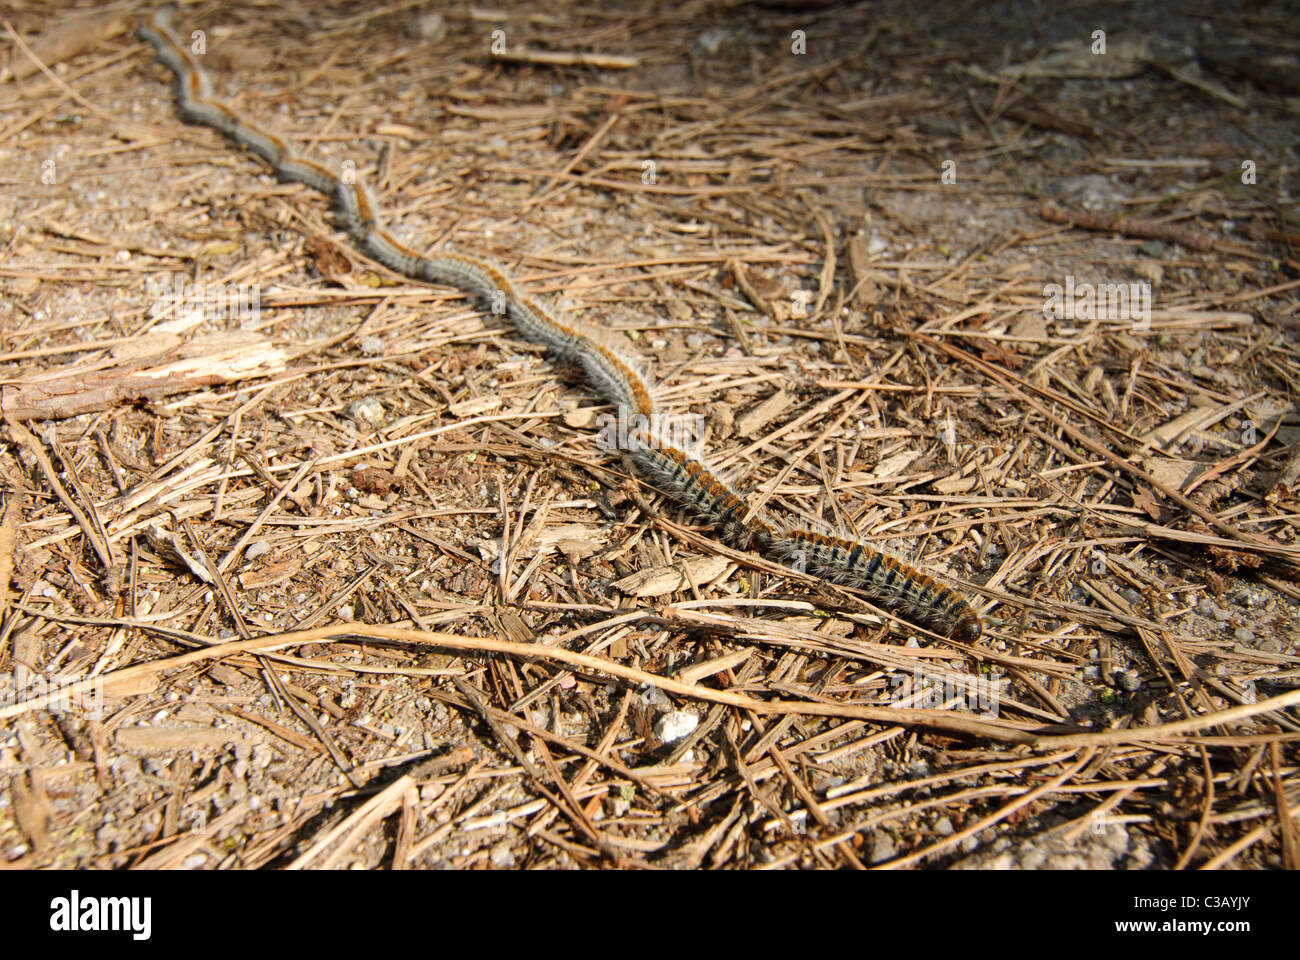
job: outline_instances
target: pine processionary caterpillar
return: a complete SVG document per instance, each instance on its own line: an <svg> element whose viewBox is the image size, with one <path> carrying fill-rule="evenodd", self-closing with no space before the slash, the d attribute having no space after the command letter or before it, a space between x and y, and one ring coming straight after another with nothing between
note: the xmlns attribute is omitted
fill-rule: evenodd
<svg viewBox="0 0 1300 960"><path fill-rule="evenodd" d="M544 304L519 294L507 276L492 264L459 253L427 258L397 241L383 226L374 198L365 185L337 176L319 164L296 156L284 139L244 120L225 104L212 98L212 84L192 54L182 46L171 26L173 8L167 5L148 16L140 26L140 36L154 47L158 60L175 74L174 91L181 119L210 127L236 141L267 163L281 180L301 183L332 198L341 224L365 253L400 275L425 282L450 285L486 301L495 313L508 315L521 337L545 345L560 358L578 363L597 392L627 416L652 417L656 408L645 380L621 354L559 320ZM641 474L714 526L726 543L738 548L769 552L796 569L857 588L912 619L938 628L965 642L981 636L980 618L959 593L894 557L871 546L802 530L778 530L761 518L749 516L744 501L700 461L646 430L629 439L629 455Z"/></svg>
<svg viewBox="0 0 1300 960"><path fill-rule="evenodd" d="M768 524L757 518L746 520L747 511L743 500L709 470L702 462L667 444L657 444L643 438L633 440L630 456L638 468L648 479L686 505L717 529L726 543L739 549L764 549L770 541L772 532Z"/></svg>
<svg viewBox="0 0 1300 960"><path fill-rule="evenodd" d="M280 179L287 182L298 182L327 195L334 194L335 176L327 169L311 161L298 158L289 158L283 155L281 161L275 168Z"/></svg>
<svg viewBox="0 0 1300 960"><path fill-rule="evenodd" d="M809 573L859 589L888 606L895 608L910 618L929 625L964 642L971 642L980 636L982 629L977 615L959 593L896 557L870 545L801 530L783 532L772 539L772 548L788 564Z"/></svg>

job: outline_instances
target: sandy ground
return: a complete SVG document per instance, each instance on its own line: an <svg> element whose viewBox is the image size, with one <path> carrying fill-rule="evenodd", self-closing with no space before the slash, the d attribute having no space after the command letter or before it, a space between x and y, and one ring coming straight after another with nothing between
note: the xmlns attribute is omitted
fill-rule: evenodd
<svg viewBox="0 0 1300 960"><path fill-rule="evenodd" d="M19 4L10 20L52 71L0 83L0 291L4 601L0 651L0 858L15 866L572 868L577 866L1295 868L1298 510L1296 151L1300 31L1279 6L1192 2L1169 14L1098 3L1026 18L1011 5L886 3L503 6L186 6L177 26L199 30L216 94L334 170L349 163L373 185L395 233L417 249L486 255L638 360L666 410L690 423L704 455L743 495L781 521L869 539L957 583L986 617L986 637L972 646L930 635L845 589L723 545L595 442L607 408L579 375L452 290L414 284L360 255L334 225L327 201L175 114L168 73L134 35L134 17L73 20L71 9ZM600 54L627 62L542 64L534 51ZM1125 308L1088 299L1098 283L1135 293Z"/></svg>

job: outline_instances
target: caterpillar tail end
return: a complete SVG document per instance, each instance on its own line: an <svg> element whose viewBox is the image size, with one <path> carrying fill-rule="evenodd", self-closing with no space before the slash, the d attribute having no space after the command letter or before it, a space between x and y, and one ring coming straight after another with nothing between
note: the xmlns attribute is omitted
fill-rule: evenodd
<svg viewBox="0 0 1300 960"><path fill-rule="evenodd" d="M977 615L969 613L960 618L951 631L950 636L955 641L965 643L973 643L979 640L983 633L983 627Z"/></svg>

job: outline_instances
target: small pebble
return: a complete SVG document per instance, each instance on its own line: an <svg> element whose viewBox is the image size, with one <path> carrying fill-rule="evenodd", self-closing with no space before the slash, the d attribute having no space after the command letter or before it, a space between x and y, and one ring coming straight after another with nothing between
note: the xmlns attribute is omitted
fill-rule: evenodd
<svg viewBox="0 0 1300 960"><path fill-rule="evenodd" d="M361 421L374 427L380 426L384 421L385 410L383 406L376 398L367 397L351 402L346 409L347 415L355 420Z"/></svg>
<svg viewBox="0 0 1300 960"><path fill-rule="evenodd" d="M874 839L870 856L870 863L877 864L892 859L896 854L896 846L894 840L886 833L877 833Z"/></svg>
<svg viewBox="0 0 1300 960"><path fill-rule="evenodd" d="M698 718L692 713L681 711L675 711L663 715L655 722L654 733L663 743L670 743L683 738L690 734L698 725Z"/></svg>
<svg viewBox="0 0 1300 960"><path fill-rule="evenodd" d="M506 838L493 845L490 852L490 860L495 867L502 869L508 869L517 865L510 840Z"/></svg>

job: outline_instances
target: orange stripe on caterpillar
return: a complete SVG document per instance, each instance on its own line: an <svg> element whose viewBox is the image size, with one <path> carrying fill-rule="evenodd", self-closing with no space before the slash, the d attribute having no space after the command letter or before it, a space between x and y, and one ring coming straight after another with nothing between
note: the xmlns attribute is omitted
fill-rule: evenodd
<svg viewBox="0 0 1300 960"><path fill-rule="evenodd" d="M372 226L365 232L362 246L370 255L397 273L409 276L417 270L422 259L419 254L398 242L385 231L377 227Z"/></svg>
<svg viewBox="0 0 1300 960"><path fill-rule="evenodd" d="M336 190L336 178L328 169L312 161L299 158L291 158L287 156L288 147L276 167L276 173L282 181L302 183L321 193L334 197Z"/></svg>
<svg viewBox="0 0 1300 960"><path fill-rule="evenodd" d="M576 350L576 355L589 381L608 399L618 405L625 416L636 414L648 417L654 414L654 405L649 392L644 383L631 366L612 350L595 343L589 339L582 338Z"/></svg>
<svg viewBox="0 0 1300 960"><path fill-rule="evenodd" d="M953 588L944 585L900 559L873 546L797 529L777 535L772 542L773 550L794 568L859 589L889 607L897 608L911 619L932 625L956 639L966 642L977 640L983 631L978 615L964 598Z"/></svg>
<svg viewBox="0 0 1300 960"><path fill-rule="evenodd" d="M672 446L655 444L642 439L635 439L631 444L630 456L640 471L655 484L716 528L725 542L740 549L764 549L771 537L771 528L760 519L746 519L747 510L743 501L699 460Z"/></svg>

